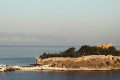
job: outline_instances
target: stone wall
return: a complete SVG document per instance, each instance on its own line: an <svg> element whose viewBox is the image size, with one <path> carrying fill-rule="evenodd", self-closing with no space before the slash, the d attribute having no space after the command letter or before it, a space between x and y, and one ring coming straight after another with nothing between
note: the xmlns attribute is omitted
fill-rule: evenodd
<svg viewBox="0 0 120 80"><path fill-rule="evenodd" d="M111 59L116 58L120 59L120 57L116 56L108 55L107 56L103 55L93 55L89 56L83 56L78 58L64 57L53 57L44 59L40 59L37 55L36 60L36 64L45 63L43 62L50 61L63 61L70 60L76 62L80 62L78 61L84 60L97 59L108 59L113 60Z"/></svg>
<svg viewBox="0 0 120 80"><path fill-rule="evenodd" d="M114 45L111 43L98 43L98 47L107 48L112 47Z"/></svg>
<svg viewBox="0 0 120 80"><path fill-rule="evenodd" d="M47 64L51 66L51 65L60 66L64 65L66 67L77 67L92 66L104 66L102 65L107 66L106 62L109 61L112 66L115 65L116 67L116 65L120 65L120 57L119 56L115 56L109 55L108 56L102 55L92 55L90 56L84 56L77 58L63 57L54 57L43 59L38 58L40 57L36 57L36 64ZM119 62L118 60L119 58ZM116 63L117 61L117 64Z"/></svg>

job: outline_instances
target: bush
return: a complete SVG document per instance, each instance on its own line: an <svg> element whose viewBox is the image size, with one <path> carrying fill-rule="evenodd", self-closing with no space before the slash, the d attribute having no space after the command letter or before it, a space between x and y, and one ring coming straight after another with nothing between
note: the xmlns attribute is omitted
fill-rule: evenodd
<svg viewBox="0 0 120 80"><path fill-rule="evenodd" d="M101 67L102 66L105 64L101 63Z"/></svg>
<svg viewBox="0 0 120 80"><path fill-rule="evenodd" d="M117 62L120 62L119 58L118 60L117 58Z"/></svg>
<svg viewBox="0 0 120 80"><path fill-rule="evenodd" d="M108 61L105 63L108 65L110 65L110 62Z"/></svg>
<svg viewBox="0 0 120 80"><path fill-rule="evenodd" d="M115 64L118 62L114 61Z"/></svg>
<svg viewBox="0 0 120 80"><path fill-rule="evenodd" d="M112 60L114 60L114 57L112 57Z"/></svg>

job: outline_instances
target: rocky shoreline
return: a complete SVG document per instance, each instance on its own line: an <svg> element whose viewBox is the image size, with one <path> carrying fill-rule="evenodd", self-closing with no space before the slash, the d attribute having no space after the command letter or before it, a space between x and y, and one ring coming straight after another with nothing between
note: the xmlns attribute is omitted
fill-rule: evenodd
<svg viewBox="0 0 120 80"><path fill-rule="evenodd" d="M71 71L107 71L112 70L110 71L115 70L120 70L120 66L119 68L87 68L83 69L75 68L68 69Z"/></svg>
<svg viewBox="0 0 120 80"><path fill-rule="evenodd" d="M12 65L12 70L16 70L25 71L39 71L43 70L44 72L44 70L53 71L107 71L120 70L120 67L113 68L113 67L99 68L89 68L85 67L77 68L66 68L52 67L43 68L41 67L30 67L32 68L28 67L23 67L23 70L22 67L16 68L13 66ZM29 69L28 70L28 68L29 68Z"/></svg>
<svg viewBox="0 0 120 80"><path fill-rule="evenodd" d="M106 55L108 56L102 55L92 55L90 56L83 56L78 58L64 57L54 57L42 59L38 57L36 57L36 63L31 65L25 66L7 66L7 70L11 71L16 70L20 70L20 71L22 70L29 71L33 70L32 71L50 70L59 71L101 71L116 70L120 70L120 57L118 56Z"/></svg>
<svg viewBox="0 0 120 80"><path fill-rule="evenodd" d="M55 57L43 59L41 59L38 57L36 57L36 64L44 64L54 67L58 66L63 67L69 68L70 71L81 70L94 70L92 71L96 70L94 71L107 70L120 70L120 57L118 56L106 55L108 56L102 55L93 55L89 56L83 56L78 58L62 57Z"/></svg>

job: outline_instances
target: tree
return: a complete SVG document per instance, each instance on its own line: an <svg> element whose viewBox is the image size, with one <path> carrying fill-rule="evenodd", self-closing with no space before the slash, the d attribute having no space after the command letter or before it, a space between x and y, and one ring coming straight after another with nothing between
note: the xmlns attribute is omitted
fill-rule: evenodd
<svg viewBox="0 0 120 80"><path fill-rule="evenodd" d="M67 53L74 53L75 52L75 48L73 46L71 49L70 47L67 51Z"/></svg>
<svg viewBox="0 0 120 80"><path fill-rule="evenodd" d="M43 56L46 56L46 53L43 53Z"/></svg>
<svg viewBox="0 0 120 80"><path fill-rule="evenodd" d="M115 51L116 51L115 47L111 46L113 47L109 47L108 50L110 50L114 52Z"/></svg>
<svg viewBox="0 0 120 80"><path fill-rule="evenodd" d="M84 56L87 55L109 55L120 56L120 51L118 51L114 48L116 47L110 47L107 49L106 47L105 49L100 47L92 46L85 45L83 46L77 51L76 52L74 47L72 47L68 49L63 52L58 53L60 54L55 53L51 54L47 53L49 54L43 53L43 55L40 55L41 60L42 59L52 57L80 57L84 55ZM108 61L107 63L109 64Z"/></svg>

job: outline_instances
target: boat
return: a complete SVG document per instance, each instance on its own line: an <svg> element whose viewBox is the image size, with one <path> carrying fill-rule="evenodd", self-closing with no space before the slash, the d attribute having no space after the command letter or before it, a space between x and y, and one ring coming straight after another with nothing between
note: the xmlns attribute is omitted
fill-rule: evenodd
<svg viewBox="0 0 120 80"><path fill-rule="evenodd" d="M7 70L13 71L16 70L20 70L20 66L9 66Z"/></svg>
<svg viewBox="0 0 120 80"><path fill-rule="evenodd" d="M7 71L15 71L15 69L13 68L8 68Z"/></svg>
<svg viewBox="0 0 120 80"><path fill-rule="evenodd" d="M7 69L6 65L0 65L0 72L5 72Z"/></svg>

